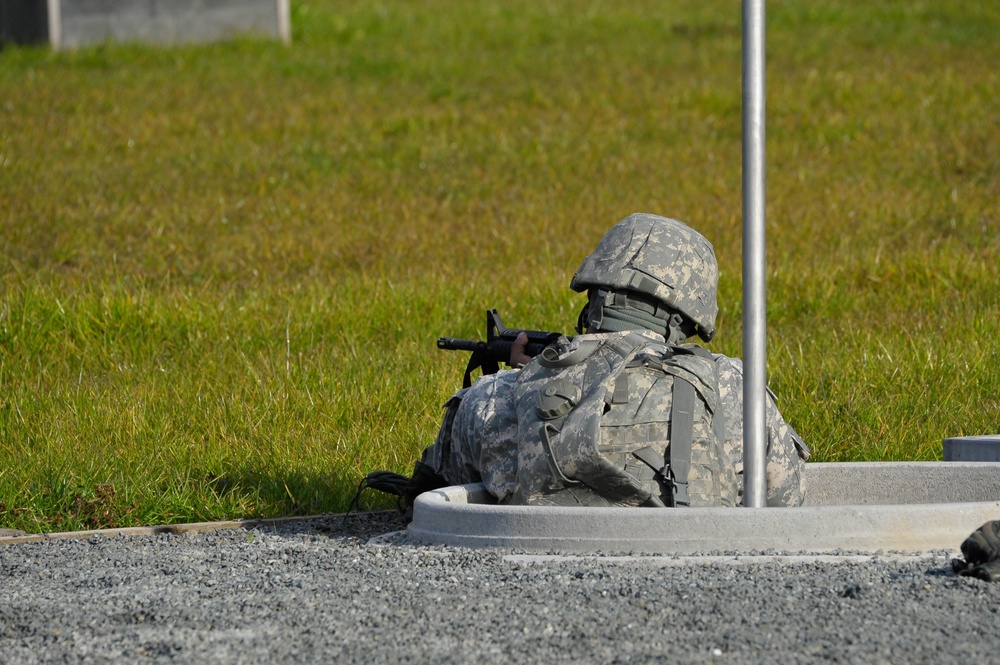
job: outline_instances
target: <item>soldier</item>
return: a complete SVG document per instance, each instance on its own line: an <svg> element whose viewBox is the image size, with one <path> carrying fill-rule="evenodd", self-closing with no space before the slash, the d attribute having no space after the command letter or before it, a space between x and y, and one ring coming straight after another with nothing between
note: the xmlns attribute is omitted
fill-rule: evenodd
<svg viewBox="0 0 1000 665"><path fill-rule="evenodd" d="M633 345L650 346L640 353L645 365L670 365L680 347L689 358L701 357L701 381L674 366L672 378L687 376L700 398L709 397L707 405L693 410L702 417L714 410L716 439L722 441L718 456L727 468L710 472L709 494L722 494L683 505L732 505L740 503L743 443L743 374L741 360L710 353L693 344L677 346L696 334L707 343L716 331L718 268L712 244L680 221L638 212L616 224L583 262L570 283L571 289L589 294L576 327L581 336L563 342L556 354L571 355L586 340L620 344L627 335ZM536 424L525 427L525 394L532 389L526 374L540 362L524 355L526 337L521 333L511 355L512 369L481 377L472 387L459 391L446 402L444 419L435 442L425 450L405 493L410 503L418 493L441 486L481 482L500 503L612 505L674 505L665 460L664 447L674 429L666 415L659 419L643 414L646 423L627 431L644 431L641 442L614 446L601 435L596 457L618 485L629 484L626 494L594 490L602 481L578 483L564 477L562 485L530 477L537 472L545 475L553 465L536 460L551 453L556 443L531 441ZM799 506L804 498L802 468L810 453L798 434L783 418L769 392L766 405L768 506ZM602 428L609 418L639 418L636 409L656 409L656 400L670 401L670 381L660 383L648 372L634 375L621 400L606 398ZM652 406L613 407L615 402L653 402ZM627 358L630 367L639 365L638 356ZM674 365L691 368L691 360ZM650 462L650 440L656 452ZM566 409L574 409L580 395ZM639 441L633 433L628 441Z"/></svg>

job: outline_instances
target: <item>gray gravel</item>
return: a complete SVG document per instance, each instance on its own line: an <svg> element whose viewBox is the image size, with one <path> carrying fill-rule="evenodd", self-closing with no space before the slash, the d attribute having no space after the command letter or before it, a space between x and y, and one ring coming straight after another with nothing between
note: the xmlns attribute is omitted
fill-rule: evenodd
<svg viewBox="0 0 1000 665"><path fill-rule="evenodd" d="M845 563L788 562L700 563L662 567L654 558L631 562L597 558L518 562L503 558L511 552L413 546L398 536L370 545L369 536L403 529L400 519L392 513L328 518L271 529L217 531L199 535L117 536L0 546L0 662L196 662L479 663L814 662L885 663L998 662L1000 586L951 574L947 554L905 562L886 557Z"/></svg>

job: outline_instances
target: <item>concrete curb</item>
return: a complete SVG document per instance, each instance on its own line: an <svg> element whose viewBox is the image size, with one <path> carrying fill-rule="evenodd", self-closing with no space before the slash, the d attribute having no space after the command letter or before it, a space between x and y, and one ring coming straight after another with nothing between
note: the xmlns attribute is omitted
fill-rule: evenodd
<svg viewBox="0 0 1000 665"><path fill-rule="evenodd" d="M789 565L813 564L838 565L864 565L874 561L901 563L923 562L948 563L944 557L934 556L883 554L847 555L816 554L778 555L753 555L651 556L631 555L627 556L533 555L504 555L503 560L509 563L528 565L539 563L583 562L622 565L645 565L658 568L686 567L693 565L755 566L768 564Z"/></svg>
<svg viewBox="0 0 1000 665"><path fill-rule="evenodd" d="M956 548L974 530L987 521L1000 518L1000 463L843 463L807 465L806 479L811 505L787 509L707 508L660 510L626 508L542 507L494 505L482 485L455 486L423 494L417 500L408 536L413 542L471 547L499 547L534 552L624 552L685 555L699 553L770 550L824 553L840 551L864 552L899 551L914 553Z"/></svg>

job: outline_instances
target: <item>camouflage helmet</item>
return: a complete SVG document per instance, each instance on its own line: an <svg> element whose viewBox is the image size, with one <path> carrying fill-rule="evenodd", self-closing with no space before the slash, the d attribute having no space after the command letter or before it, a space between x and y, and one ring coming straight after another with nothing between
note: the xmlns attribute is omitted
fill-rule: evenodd
<svg viewBox="0 0 1000 665"><path fill-rule="evenodd" d="M633 292L650 296L693 321L701 338L708 342L715 333L715 322L718 311L717 301L718 265L712 244L703 236L680 221L646 213L635 213L616 224L602 239L595 250L584 260L572 279L570 287L578 292L596 288Z"/></svg>

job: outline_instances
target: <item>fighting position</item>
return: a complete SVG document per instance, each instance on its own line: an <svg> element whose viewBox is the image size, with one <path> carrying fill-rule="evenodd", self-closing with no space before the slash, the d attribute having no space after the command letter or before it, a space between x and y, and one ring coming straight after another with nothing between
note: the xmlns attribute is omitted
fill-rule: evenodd
<svg viewBox="0 0 1000 665"><path fill-rule="evenodd" d="M401 495L410 506L419 493L449 485L480 483L501 503L525 505L685 507L690 506L737 506L742 502L743 412L743 376L741 360L712 353L689 339L696 337L708 343L716 332L718 267L713 246L704 236L677 220L637 212L612 227L575 273L569 287L588 294L573 337L537 331L518 332L504 328L495 312L488 314L487 342L439 339L440 348L461 348L473 352L463 388L445 403L445 415L435 443L424 450L411 478L377 471L362 484ZM807 446L780 413L771 394L766 402L768 506L799 506L805 497L802 468L809 455ZM472 370L481 368L483 375L473 383ZM499 370L502 361L514 369Z"/></svg>

